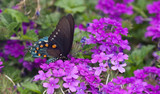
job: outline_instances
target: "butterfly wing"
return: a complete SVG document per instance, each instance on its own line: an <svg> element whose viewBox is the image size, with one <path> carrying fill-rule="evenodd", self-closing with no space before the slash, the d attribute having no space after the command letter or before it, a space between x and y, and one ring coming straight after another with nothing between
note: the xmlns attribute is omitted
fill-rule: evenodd
<svg viewBox="0 0 160 94"><path fill-rule="evenodd" d="M69 15L62 17L59 22L57 26L56 27L56 28L49 37L48 40L49 45L54 45L55 43L56 47L57 48L54 48L51 46L48 47L47 51L48 55L59 58L60 56L64 56L66 57L69 53L71 49L73 40L74 28L74 20L72 16L72 15L69 14Z"/></svg>

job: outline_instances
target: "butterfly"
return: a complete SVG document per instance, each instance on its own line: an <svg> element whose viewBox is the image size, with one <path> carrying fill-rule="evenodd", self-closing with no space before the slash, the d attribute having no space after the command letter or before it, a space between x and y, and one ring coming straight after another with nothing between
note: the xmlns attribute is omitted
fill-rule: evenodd
<svg viewBox="0 0 160 94"><path fill-rule="evenodd" d="M56 61L56 60L60 59L64 60L67 59L67 55L68 55L72 47L73 40L74 34L74 26L75 24L73 16L70 14L66 15L68 16L63 16L58 23L55 30L52 33L49 37L45 37L43 38L38 40L38 41L34 43L32 47L30 47L30 52L32 55L32 57L44 57L44 58L48 57L52 57L51 59L47 60L47 63Z"/></svg>

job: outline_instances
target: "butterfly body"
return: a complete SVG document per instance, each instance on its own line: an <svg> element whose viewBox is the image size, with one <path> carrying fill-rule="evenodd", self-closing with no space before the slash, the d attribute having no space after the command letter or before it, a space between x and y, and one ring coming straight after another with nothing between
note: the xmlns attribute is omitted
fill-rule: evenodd
<svg viewBox="0 0 160 94"><path fill-rule="evenodd" d="M53 62L58 59L62 59L63 60L67 58L67 56L69 53L71 49L73 40L74 30L74 20L71 14L68 15L63 17L62 17L59 22L57 26L56 27L56 28L49 37L45 37L41 39L37 42L36 41L32 47L31 47L30 51L34 58L35 57L53 57L47 61L49 62L51 61Z"/></svg>

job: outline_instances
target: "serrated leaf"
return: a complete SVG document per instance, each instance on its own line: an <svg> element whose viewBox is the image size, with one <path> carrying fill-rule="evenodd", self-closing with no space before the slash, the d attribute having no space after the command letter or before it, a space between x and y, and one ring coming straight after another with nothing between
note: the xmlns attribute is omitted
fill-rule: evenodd
<svg viewBox="0 0 160 94"><path fill-rule="evenodd" d="M14 30L18 25L18 23L17 22L13 22L11 23L6 27L10 30Z"/></svg>
<svg viewBox="0 0 160 94"><path fill-rule="evenodd" d="M24 22L28 22L29 21L27 17L28 16L26 16L20 12L16 10L12 9L6 9L2 12L5 13L10 14L12 17L16 19L16 21L21 23Z"/></svg>
<svg viewBox="0 0 160 94"><path fill-rule="evenodd" d="M28 30L26 34L21 36L21 40L25 40L38 41L38 36L35 32L34 30L29 30L29 32Z"/></svg>
<svg viewBox="0 0 160 94"><path fill-rule="evenodd" d="M6 13L2 13L1 15L0 13L0 20L2 24L2 25L7 26L8 26L8 24L14 21L12 18L12 16Z"/></svg>

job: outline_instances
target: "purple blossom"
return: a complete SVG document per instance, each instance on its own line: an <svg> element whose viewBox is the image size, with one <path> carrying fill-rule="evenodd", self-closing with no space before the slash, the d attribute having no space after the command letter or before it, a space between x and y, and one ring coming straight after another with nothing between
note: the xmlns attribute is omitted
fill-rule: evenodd
<svg viewBox="0 0 160 94"><path fill-rule="evenodd" d="M120 70L118 71L122 73L126 71L124 70L126 69L122 68L126 66L126 63L121 64L120 65L118 61L112 61L110 62L114 65L110 68L113 70L118 70L116 69Z"/></svg>
<svg viewBox="0 0 160 94"><path fill-rule="evenodd" d="M134 71L134 74L136 78L138 78L143 79L147 77L148 75L144 73L144 70L138 70Z"/></svg>
<svg viewBox="0 0 160 94"><path fill-rule="evenodd" d="M50 69L50 65L43 63L45 64L40 65L40 69L41 68L46 71L46 70Z"/></svg>
<svg viewBox="0 0 160 94"><path fill-rule="evenodd" d="M128 59L128 55L124 54L121 52L120 53L119 52L117 56L113 56L111 60L111 61L115 61L114 60L121 62L124 61L125 58L127 60Z"/></svg>
<svg viewBox="0 0 160 94"><path fill-rule="evenodd" d="M149 4L148 3L147 8L150 14L156 13L156 14L160 12L160 6L159 8L160 4L160 1L155 1L151 4Z"/></svg>
<svg viewBox="0 0 160 94"><path fill-rule="evenodd" d="M88 88L86 87L84 82L81 82L80 85L80 87L77 87L77 91L76 94L85 94L84 90L86 90Z"/></svg>
<svg viewBox="0 0 160 94"><path fill-rule="evenodd" d="M23 68L24 66L27 70L32 71L33 67L33 63L28 61L23 61Z"/></svg>
<svg viewBox="0 0 160 94"><path fill-rule="evenodd" d="M60 81L59 80L58 78L54 79L55 78L50 78L49 81L49 83L43 83L43 87L46 87L47 89L47 94L53 94L54 93L54 89L58 89L60 86L56 84Z"/></svg>
<svg viewBox="0 0 160 94"><path fill-rule="evenodd" d="M144 20L142 16L136 16L135 18L136 24L141 24L143 21Z"/></svg>
<svg viewBox="0 0 160 94"><path fill-rule="evenodd" d="M145 86L147 86L147 83L142 81L143 80L136 80L135 82L129 85L128 84L127 90L128 88L128 92L129 94L138 93L143 93L141 92L145 91Z"/></svg>
<svg viewBox="0 0 160 94"><path fill-rule="evenodd" d="M5 58L3 59L7 61L8 59L8 55L4 54L6 53L0 52L0 57Z"/></svg>
<svg viewBox="0 0 160 94"><path fill-rule="evenodd" d="M100 85L102 86L101 91L104 93L115 94L119 93L130 94L136 93L137 94L145 93L152 94L159 94L160 88L159 84L158 83L158 82L160 80L156 79L159 77L157 77L159 69L155 67L144 67L144 69L138 70L137 70L133 73L137 73L135 75L135 77L125 78L122 76L121 77L113 78L113 80L107 84L106 85L102 84ZM158 80L158 81L156 81L154 80ZM139 77L137 76L140 75ZM145 75L144 77L142 76ZM153 74L155 75L152 75ZM150 79L151 78L153 79ZM151 85L152 84L154 85Z"/></svg>
<svg viewBox="0 0 160 94"><path fill-rule="evenodd" d="M25 50L24 46L20 44L20 41L14 40L8 40L7 43L4 48L4 52L6 55L10 55L15 57L16 58L20 56L24 56L24 48Z"/></svg>
<svg viewBox="0 0 160 94"><path fill-rule="evenodd" d="M4 66L2 66L3 62L1 60L0 58L0 72L1 70Z"/></svg>
<svg viewBox="0 0 160 94"><path fill-rule="evenodd" d="M114 91L115 89L119 89L121 87L113 84L115 83L110 82L106 85L102 85L102 91L107 93L108 91L108 93Z"/></svg>
<svg viewBox="0 0 160 94"><path fill-rule="evenodd" d="M67 71L67 75L66 78L69 79L73 78L76 79L80 76L77 75L78 71L78 68L75 66L72 68L71 69L68 73Z"/></svg>
<svg viewBox="0 0 160 94"><path fill-rule="evenodd" d="M76 88L80 82L79 80L72 79L68 79L64 78L62 79L67 83L65 83L62 85L66 88L68 88L73 92L77 91L76 90Z"/></svg>
<svg viewBox="0 0 160 94"><path fill-rule="evenodd" d="M123 85L126 84L126 81L124 77L123 76L121 77L117 76L116 80L114 77L112 81L113 82L119 85Z"/></svg>
<svg viewBox="0 0 160 94"><path fill-rule="evenodd" d="M102 63L104 59L105 60L108 60L109 58L109 56L102 52L102 53L95 55L93 55L93 57L91 61L93 63L99 62Z"/></svg>
<svg viewBox="0 0 160 94"><path fill-rule="evenodd" d="M157 16L153 17L151 17L150 26L147 27L147 32L145 33L145 37L152 37L152 41L153 40L160 37L160 28L159 30L160 26L160 10L159 5L160 7L160 1L154 1L153 4L149 4L147 7L148 10L150 14L154 14L153 13Z"/></svg>
<svg viewBox="0 0 160 94"><path fill-rule="evenodd" d="M99 67L95 67L95 71L96 69L95 74L95 75L99 76L103 70L104 72L107 71L106 66L109 66L105 63L106 64L101 63L100 62Z"/></svg>
<svg viewBox="0 0 160 94"><path fill-rule="evenodd" d="M2 13L2 10L0 8L0 13Z"/></svg>
<svg viewBox="0 0 160 94"><path fill-rule="evenodd" d="M62 69L57 69L59 70L55 69L51 72L53 72L53 76L57 77L61 77L66 75L65 71Z"/></svg>
<svg viewBox="0 0 160 94"><path fill-rule="evenodd" d="M87 26L87 31L91 33L89 36L89 39L85 40L87 41L87 44L96 44L98 45L91 50L93 53L91 61L93 63L99 63L113 61L113 65L112 69L115 70L117 69L121 71L121 73L125 72L125 69L123 67L127 65L125 64L120 64L120 62L122 62L127 59L128 59L128 55L124 54L123 51L124 49L129 50L131 49L129 45L128 40L122 40L122 36L120 35L124 35L127 36L128 30L127 28L123 28L121 23L116 21L109 18L101 18L100 20L94 19L92 24L91 22L88 28Z"/></svg>
<svg viewBox="0 0 160 94"><path fill-rule="evenodd" d="M49 71L45 73L41 70L37 72L40 74L38 75L36 75L34 81L43 80L47 80L45 79L51 77L52 74L50 70Z"/></svg>
<svg viewBox="0 0 160 94"><path fill-rule="evenodd" d="M129 3L133 2L133 0L122 0L124 1L121 0L122 2L119 1L119 2L115 0L99 0L97 6L96 4L96 9L103 11L104 13L109 15L109 17L114 19L121 20L120 16L123 14L128 14L129 15L133 14L133 11L131 6L128 6L128 2Z"/></svg>
<svg viewBox="0 0 160 94"><path fill-rule="evenodd" d="M101 80L99 76L90 75L86 75L88 76L85 76L86 81L91 85L89 86L92 86L96 88L99 88L97 87L101 85L100 84Z"/></svg>

